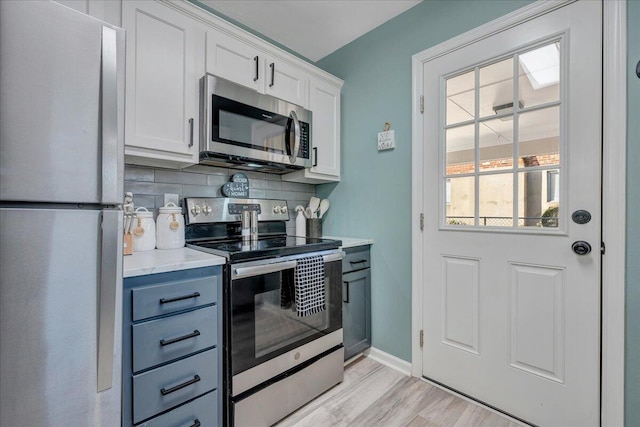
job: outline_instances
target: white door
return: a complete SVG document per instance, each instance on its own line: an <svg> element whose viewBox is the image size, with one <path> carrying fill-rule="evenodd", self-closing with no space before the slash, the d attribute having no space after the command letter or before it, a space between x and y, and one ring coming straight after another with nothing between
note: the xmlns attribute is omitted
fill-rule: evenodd
<svg viewBox="0 0 640 427"><path fill-rule="evenodd" d="M600 382L601 88L601 1L578 1L429 61L424 66L423 164L424 202L423 375L521 419L542 426L599 426ZM592 252L580 255L588 243Z"/></svg>

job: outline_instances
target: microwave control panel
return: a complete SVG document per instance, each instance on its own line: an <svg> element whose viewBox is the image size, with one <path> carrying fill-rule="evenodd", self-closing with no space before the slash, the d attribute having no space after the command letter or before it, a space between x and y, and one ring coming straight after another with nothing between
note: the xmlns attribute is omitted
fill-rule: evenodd
<svg viewBox="0 0 640 427"><path fill-rule="evenodd" d="M305 122L300 122L300 148L298 154L299 158L309 159L310 146L309 129L309 124Z"/></svg>

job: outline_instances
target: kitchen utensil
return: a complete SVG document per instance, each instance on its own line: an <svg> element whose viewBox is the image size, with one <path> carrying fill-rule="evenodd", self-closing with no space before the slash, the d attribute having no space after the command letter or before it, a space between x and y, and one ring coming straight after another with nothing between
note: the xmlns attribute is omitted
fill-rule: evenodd
<svg viewBox="0 0 640 427"><path fill-rule="evenodd" d="M306 207L304 211L305 216L308 220L309 219L313 218L313 214L310 208L311 207Z"/></svg>
<svg viewBox="0 0 640 427"><path fill-rule="evenodd" d="M310 209L312 214L311 218L317 218L317 217L316 211L318 210L320 203L320 199L314 196L313 195L310 199L309 206Z"/></svg>
<svg viewBox="0 0 640 427"><path fill-rule="evenodd" d="M319 218L322 218L323 216L328 210L330 206L330 202L328 199L324 199L320 202L319 213Z"/></svg>

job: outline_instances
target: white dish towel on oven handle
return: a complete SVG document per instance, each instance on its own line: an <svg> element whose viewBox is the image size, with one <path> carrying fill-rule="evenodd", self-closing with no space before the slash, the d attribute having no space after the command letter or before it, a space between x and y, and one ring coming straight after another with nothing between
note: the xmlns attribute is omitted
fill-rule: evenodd
<svg viewBox="0 0 640 427"><path fill-rule="evenodd" d="M325 284L324 257L320 255L298 259L294 275L295 289L295 298L297 315L301 317L309 316L326 310L325 297Z"/></svg>

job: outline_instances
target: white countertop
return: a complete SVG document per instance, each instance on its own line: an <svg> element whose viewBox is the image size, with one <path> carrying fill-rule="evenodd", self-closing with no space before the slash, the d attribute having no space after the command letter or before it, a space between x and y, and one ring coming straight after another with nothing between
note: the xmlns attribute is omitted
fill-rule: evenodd
<svg viewBox="0 0 640 427"><path fill-rule="evenodd" d="M348 248L366 245L371 245L374 243L374 239L356 238L347 237L327 236L323 236L323 238L330 239L341 240L342 244L341 248Z"/></svg>
<svg viewBox="0 0 640 427"><path fill-rule="evenodd" d="M146 252L135 252L131 255L124 256L123 265L123 277L125 278L167 272L226 264L225 258L184 247L177 249L145 251Z"/></svg>

